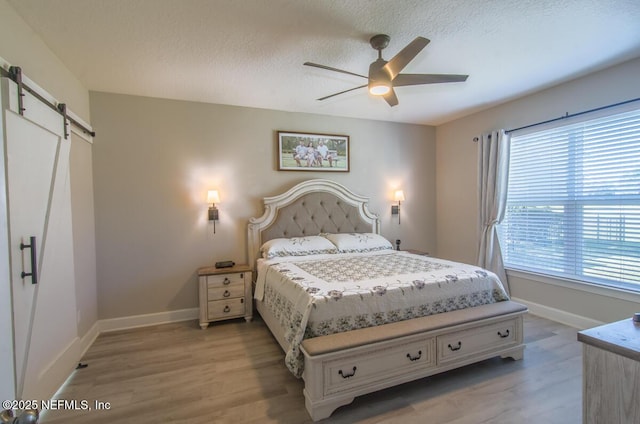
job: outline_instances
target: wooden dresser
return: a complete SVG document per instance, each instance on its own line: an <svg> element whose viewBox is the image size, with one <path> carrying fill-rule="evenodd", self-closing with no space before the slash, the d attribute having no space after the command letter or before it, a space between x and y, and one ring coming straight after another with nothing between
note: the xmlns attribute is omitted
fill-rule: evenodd
<svg viewBox="0 0 640 424"><path fill-rule="evenodd" d="M640 423L640 323L636 323L631 318L578 332L578 340L583 343L583 424L635 424Z"/></svg>
<svg viewBox="0 0 640 424"><path fill-rule="evenodd" d="M199 287L199 324L202 329L207 328L210 322L242 317L247 321L251 321L253 312L252 299L252 275L251 268L247 265L237 265L227 268L204 267L198 269Z"/></svg>

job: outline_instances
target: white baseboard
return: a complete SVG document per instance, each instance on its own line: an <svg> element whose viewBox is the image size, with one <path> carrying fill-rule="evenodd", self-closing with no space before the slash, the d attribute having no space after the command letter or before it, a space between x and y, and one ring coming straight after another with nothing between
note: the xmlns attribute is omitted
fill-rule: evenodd
<svg viewBox="0 0 640 424"><path fill-rule="evenodd" d="M79 347L80 357L84 356L84 355L91 346L100 333L99 330L99 323L97 320L85 335L80 338L80 342Z"/></svg>
<svg viewBox="0 0 640 424"><path fill-rule="evenodd" d="M80 359L93 343L99 334L97 321L82 337L77 337L54 359L47 366L38 377L38 392L35 398L42 399L51 399L71 374L77 365Z"/></svg>
<svg viewBox="0 0 640 424"><path fill-rule="evenodd" d="M571 313L544 305L535 303L530 301L513 297L511 299L516 302L521 303L527 306L531 314L555 321L581 330L599 326L605 324L603 322Z"/></svg>
<svg viewBox="0 0 640 424"><path fill-rule="evenodd" d="M155 325L197 319L199 312L198 308L185 309L148 314L100 320L98 321L99 331L100 333Z"/></svg>

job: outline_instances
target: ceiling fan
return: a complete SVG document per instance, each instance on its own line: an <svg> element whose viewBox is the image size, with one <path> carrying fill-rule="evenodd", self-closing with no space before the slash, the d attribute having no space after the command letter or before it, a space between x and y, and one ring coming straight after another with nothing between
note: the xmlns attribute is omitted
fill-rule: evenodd
<svg viewBox="0 0 640 424"><path fill-rule="evenodd" d="M368 76L306 61L304 65L342 73L361 77L368 80L368 84L363 85L316 99L320 101L364 87L368 87L370 94L382 96L391 107L396 106L399 102L393 87L427 84L457 82L465 82L469 75L441 74L400 74L401 70L431 41L423 37L418 37L411 42L390 60L386 61L382 57L382 50L388 46L391 37L384 34L377 34L370 39L371 46L378 51L378 59L370 64Z"/></svg>

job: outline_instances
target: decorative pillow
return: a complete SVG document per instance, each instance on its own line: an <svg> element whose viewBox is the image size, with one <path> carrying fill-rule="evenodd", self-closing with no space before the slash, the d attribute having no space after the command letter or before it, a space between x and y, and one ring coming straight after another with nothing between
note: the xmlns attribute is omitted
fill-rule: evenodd
<svg viewBox="0 0 640 424"><path fill-rule="evenodd" d="M317 254L334 253L338 252L336 246L324 237L316 236L307 236L303 237L283 238L272 239L263 244L260 250L262 257L268 259L285 256L300 256Z"/></svg>
<svg viewBox="0 0 640 424"><path fill-rule="evenodd" d="M365 252L383 250L394 250L392 245L386 238L374 233L344 233L340 234L321 234L335 245L339 252L349 253L358 252Z"/></svg>

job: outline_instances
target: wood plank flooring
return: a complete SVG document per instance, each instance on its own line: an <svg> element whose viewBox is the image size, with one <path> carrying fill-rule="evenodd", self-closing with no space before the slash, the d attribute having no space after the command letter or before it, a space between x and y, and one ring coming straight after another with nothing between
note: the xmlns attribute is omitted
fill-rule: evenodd
<svg viewBox="0 0 640 424"><path fill-rule="evenodd" d="M311 423L304 405L303 382L293 377L284 365L284 354L259 317L249 324L242 320L215 323L204 331L193 321L101 334L81 361L89 366L75 372L57 395L58 399L87 401L92 410L49 410L42 413L41 423L85 424L122 423ZM325 423L431 423L477 424L482 423L516 423L581 424L582 380L581 344L577 342L575 329L529 314L525 319L525 358L521 361L497 358L357 398L352 404L339 408ZM96 410L94 401L109 402L110 409Z"/></svg>

